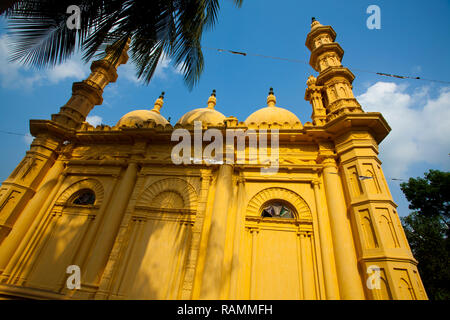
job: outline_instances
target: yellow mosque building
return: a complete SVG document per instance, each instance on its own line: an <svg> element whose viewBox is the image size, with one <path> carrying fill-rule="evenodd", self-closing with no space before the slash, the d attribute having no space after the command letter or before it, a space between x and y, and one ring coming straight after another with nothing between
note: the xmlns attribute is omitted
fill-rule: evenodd
<svg viewBox="0 0 450 320"><path fill-rule="evenodd" d="M90 77L73 85L71 99L49 120L30 120L30 130L34 139L24 158L2 185L0 191L0 299L249 299L428 299L402 227L378 157L378 145L389 133L390 127L379 112L365 112L352 93L353 73L341 64L344 51L336 41L336 31L313 20L305 43L311 53L310 64L319 75L307 78L305 98L312 106L312 121L302 124L295 114L277 105L272 89L267 98L267 106L255 111L244 121L223 114L215 108L216 98L213 93L204 107L189 111L173 127L163 116L163 95L157 99L152 110L137 110L124 115L115 126L92 126L85 121L93 106L102 104L102 93L107 84L117 79L117 68L128 61L126 49L116 63L108 53L104 59L92 63ZM171 156L174 147L173 132L179 129L194 135L195 121L202 121L201 132L212 128L224 135L230 130L241 129L257 139L266 131L278 130L278 170L271 174L260 174L265 164L258 160L232 163L207 163L203 161L175 164ZM79 269L79 286L73 289L67 285L74 265ZM259 155L253 148L246 147L246 160ZM267 141L267 153L274 152L272 145Z"/></svg>

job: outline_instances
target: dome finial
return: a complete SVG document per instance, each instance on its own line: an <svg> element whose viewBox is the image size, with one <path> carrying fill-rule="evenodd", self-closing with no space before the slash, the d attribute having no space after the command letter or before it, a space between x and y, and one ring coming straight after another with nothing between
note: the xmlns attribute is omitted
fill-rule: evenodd
<svg viewBox="0 0 450 320"><path fill-rule="evenodd" d="M216 104L216 91L217 90L213 89L211 95L208 100L208 101L207 105L208 104L207 108L211 109L215 109L214 108Z"/></svg>
<svg viewBox="0 0 450 320"><path fill-rule="evenodd" d="M160 109L161 109L164 103L164 100L163 102L165 92L163 91L159 97L155 102L154 104L154 108L151 110L155 112L160 113Z"/></svg>
<svg viewBox="0 0 450 320"><path fill-rule="evenodd" d="M269 93L267 99L267 105L270 107L274 107L276 103L276 98L274 94L273 88L271 87L269 91Z"/></svg>
<svg viewBox="0 0 450 320"><path fill-rule="evenodd" d="M318 26L321 26L320 22L318 20L317 21L315 17L312 17L311 20L311 29L312 29Z"/></svg>

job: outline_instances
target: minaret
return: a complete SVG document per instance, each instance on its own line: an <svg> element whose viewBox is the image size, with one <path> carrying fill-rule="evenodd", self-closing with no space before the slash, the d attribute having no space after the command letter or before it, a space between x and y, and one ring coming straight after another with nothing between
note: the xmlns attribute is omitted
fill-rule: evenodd
<svg viewBox="0 0 450 320"><path fill-rule="evenodd" d="M74 82L72 88L72 95L68 102L61 108L59 114L52 114L52 120L70 128L76 128L84 122L89 113L95 105L99 105L103 102L102 94L106 85L117 80L117 68L122 64L126 64L128 57L129 39L124 47L121 56L116 58L112 46L107 47L105 58L95 61L91 64L91 73L87 79L80 82Z"/></svg>
<svg viewBox="0 0 450 320"><path fill-rule="evenodd" d="M311 31L307 34L306 45L311 52L310 64L319 74L314 84L316 88L320 88L323 98L323 103L326 110L326 120L329 121L335 118L339 115L345 112L362 112L362 108L355 98L352 91L352 83L355 77L349 69L342 66L341 62L344 52L340 45L334 41L336 37L336 33L331 26L323 26L314 18L312 18ZM316 92L313 94L306 93L305 98L310 101L314 100L313 109L317 111L318 105L318 96L316 89L310 89L310 93ZM323 123L319 117L318 124ZM309 90L311 85L308 85Z"/></svg>
<svg viewBox="0 0 450 320"><path fill-rule="evenodd" d="M417 263L412 254L386 180L378 156L379 143L387 136L391 129L380 112L364 112L352 93L353 74L341 65L343 50L335 40L336 34L332 27L322 25L313 18L311 30L306 39L306 45L311 51L310 65L320 74L315 78L311 76L308 80L305 98L311 102L313 109L312 117L314 124L329 135L329 139L318 139L319 153L316 162L322 166L318 184L323 183L333 244L340 299L428 299L417 269Z"/></svg>

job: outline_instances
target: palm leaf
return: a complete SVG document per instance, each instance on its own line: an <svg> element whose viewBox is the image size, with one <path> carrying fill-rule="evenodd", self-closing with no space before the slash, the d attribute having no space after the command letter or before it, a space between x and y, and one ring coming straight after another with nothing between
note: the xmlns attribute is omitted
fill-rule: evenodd
<svg viewBox="0 0 450 320"><path fill-rule="evenodd" d="M73 4L73 0L21 0L5 12L9 22L9 31L14 40L11 59L39 68L63 62L79 48L83 53L83 58L86 62L95 57L105 56L104 50L109 45L109 52L115 61L120 57L127 40L131 40L130 45L131 61L135 64L137 77L147 83L152 79L157 65L161 58L167 55L183 71L185 83L191 88L197 83L204 68L204 62L201 46L201 39L204 30L215 26L220 8L219 0L104 0L78 1L81 11L81 29L72 31L66 27L67 7ZM242 5L243 0L232 0L238 8Z"/></svg>

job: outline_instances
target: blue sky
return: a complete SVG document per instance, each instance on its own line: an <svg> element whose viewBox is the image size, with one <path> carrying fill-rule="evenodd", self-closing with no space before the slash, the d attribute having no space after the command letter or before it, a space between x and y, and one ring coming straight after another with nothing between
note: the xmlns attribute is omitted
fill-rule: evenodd
<svg viewBox="0 0 450 320"><path fill-rule="evenodd" d="M231 1L223 1L217 26L203 35L202 46L309 61L310 53L304 45L312 15L325 25L332 25L337 33L337 40L345 51L343 62L356 76L353 86L354 92L365 111L381 111L392 127L392 133L380 144L380 158L400 215L409 213L407 202L400 190L398 182L388 179L420 176L430 168L444 170L450 170L450 84L415 80L403 80L379 76L362 70L414 76L431 79L450 81L450 18L450 2L446 0L418 1L365 1L361 0L333 1L290 1L245 0L241 9L234 8ZM277 98L277 105L293 111L303 122L310 121L311 107L303 98L308 76L318 74L306 63L294 63L249 55L245 57L204 49L205 68L199 84L191 91L185 86L182 76L168 58L161 62L155 77L149 85L143 85L136 81L132 65L120 66L118 81L105 89L103 105L94 107L90 118L112 126L127 112L137 109L151 108L162 90L166 92L162 114L174 124L184 113L194 108L204 107L212 89L217 89L217 110L228 116L236 116L241 122L254 111L264 106L269 87L273 87ZM52 70L37 71L7 62L8 47L4 20L0 25L0 130L24 134L29 132L29 119L47 119L70 99L72 82L84 79L89 74L89 64L83 65L78 56ZM0 133L0 147L4 154L0 159L0 180L4 180L21 160L29 146L29 137ZM367 7L374 4L381 8L381 30L370 30L366 27Z"/></svg>

